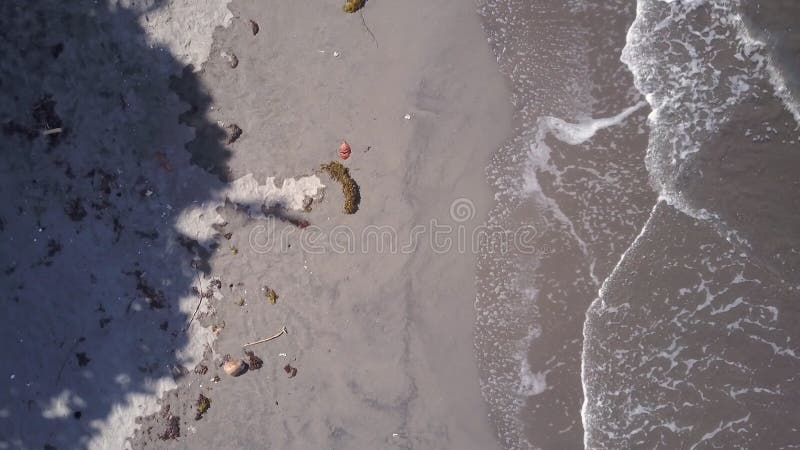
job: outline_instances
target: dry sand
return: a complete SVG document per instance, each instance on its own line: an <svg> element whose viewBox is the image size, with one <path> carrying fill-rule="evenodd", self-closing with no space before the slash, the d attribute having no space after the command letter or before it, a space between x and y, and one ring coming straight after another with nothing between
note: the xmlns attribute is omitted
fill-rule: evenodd
<svg viewBox="0 0 800 450"><path fill-rule="evenodd" d="M357 237L370 225L392 227L401 247L429 221L464 226L467 233L484 219L490 201L483 172L488 157L509 131L511 109L472 2L369 1L361 14L343 14L340 2L233 1L231 18L219 8L225 2L204 2L191 9L179 1L116 9L84 0L67 6L42 0L33 4L6 1L0 9L3 28L2 88L17 94L1 101L2 141L2 309L6 387L0 397L0 448L362 448L497 448L496 438L480 395L473 343L474 254L435 250L424 231L411 251L365 248L359 239L353 251L337 252L330 233L345 226ZM325 174L314 173L319 164L334 159L342 138L354 147L347 165L362 188L358 214L343 215L341 189ZM243 358L242 343L274 334L284 326L290 334L252 348L265 364L234 379L218 367L225 354ZM467 220L458 223L451 218L451 203L469 198ZM289 237L269 250L260 245L272 226ZM311 251L297 224L322 236L321 252ZM196 422L194 402L201 391L211 399L211 408ZM160 440L172 416L179 417L180 438ZM226 145L224 126L234 122L245 131L237 141ZM309 213L297 211L297 195L318 197ZM277 304L270 304L260 291L266 285L278 292ZM67 131L54 137L37 136L37 131L57 126ZM198 299L193 290L209 293L192 322ZM328 187L320 200L316 176ZM207 226L220 219L228 223L209 232ZM298 370L294 378L283 372L287 363ZM208 42L210 27L224 24ZM48 93L56 104L38 103ZM236 54L236 69L224 55ZM254 36L249 19L260 25Z"/></svg>

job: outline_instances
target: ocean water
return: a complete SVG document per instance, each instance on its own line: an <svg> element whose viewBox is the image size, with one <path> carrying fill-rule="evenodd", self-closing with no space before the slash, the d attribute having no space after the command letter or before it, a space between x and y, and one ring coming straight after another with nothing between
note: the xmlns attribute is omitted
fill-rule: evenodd
<svg viewBox="0 0 800 450"><path fill-rule="evenodd" d="M478 258L476 342L482 390L503 445L508 448L776 448L800 446L799 404L800 334L800 184L800 105L797 100L800 70L800 2L716 0L560 1L493 0L479 6L487 35L501 70L510 80L516 114L515 133L494 155L486 174L496 193L488 225L510 229L529 224L536 228L535 250L514 248L504 252L487 243Z"/></svg>

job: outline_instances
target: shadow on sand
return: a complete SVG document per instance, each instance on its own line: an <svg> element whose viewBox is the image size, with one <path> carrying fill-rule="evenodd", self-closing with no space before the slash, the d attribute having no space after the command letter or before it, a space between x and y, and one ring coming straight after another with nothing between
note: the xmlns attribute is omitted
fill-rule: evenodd
<svg viewBox="0 0 800 450"><path fill-rule="evenodd" d="M221 186L218 178L192 165L184 145L194 137L191 129L178 123L179 114L191 110L191 125L214 139L204 139L207 154L218 173L226 173L230 152L224 146L224 131L203 117L212 99L192 72L186 71L165 49L149 47L136 18L148 12L109 8L104 2L89 1L0 1L0 172L0 311L3 367L0 394L0 448L120 448L119 438L130 431L132 414L142 414L143 399L187 374L185 327L192 312L179 308L179 298L192 298L192 287L200 273L209 271L209 253L175 231L177 216L194 202L204 200ZM182 104L175 92L191 105Z"/></svg>

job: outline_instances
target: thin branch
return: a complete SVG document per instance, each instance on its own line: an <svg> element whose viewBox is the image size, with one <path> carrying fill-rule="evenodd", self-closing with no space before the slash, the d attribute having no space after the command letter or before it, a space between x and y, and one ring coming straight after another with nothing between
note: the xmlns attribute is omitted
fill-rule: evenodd
<svg viewBox="0 0 800 450"><path fill-rule="evenodd" d="M202 291L202 283L200 279L199 270L195 269L197 277L198 287L198 294L199 300L196 308L190 320L184 328L183 331L185 333L187 332L201 306L204 297Z"/></svg>
<svg viewBox="0 0 800 450"><path fill-rule="evenodd" d="M284 326L278 333L270 337L251 342L243 345L243 347L246 347L266 342L273 340L285 334L288 334L288 329Z"/></svg>
<svg viewBox="0 0 800 450"><path fill-rule="evenodd" d="M375 36L368 26L363 15L363 11L359 11L359 13L361 17L363 26L365 29L370 35L372 39L375 43L376 44L376 48L379 48L378 42Z"/></svg>

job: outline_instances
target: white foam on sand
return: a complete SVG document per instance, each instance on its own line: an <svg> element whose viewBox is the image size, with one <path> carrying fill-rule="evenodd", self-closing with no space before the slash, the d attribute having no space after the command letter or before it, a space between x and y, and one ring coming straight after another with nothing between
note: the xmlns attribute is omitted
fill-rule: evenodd
<svg viewBox="0 0 800 450"><path fill-rule="evenodd" d="M231 22L233 15L227 7L230 0L167 0L155 7L151 6L152 1L120 0L109 0L109 4L112 8L116 6L140 12L138 22L145 32L148 45L162 47L168 50L174 58L185 65L192 64L195 70L199 70L202 64L208 59L213 41L213 32L217 26L227 27Z"/></svg>
<svg viewBox="0 0 800 450"><path fill-rule="evenodd" d="M176 223L176 229L185 235L193 238L202 243L207 242L212 238L215 232L212 225L223 222L223 218L217 213L217 209L227 201L259 211L262 206L269 207L280 205L285 209L302 210L304 200L309 197L318 198L325 186L316 175L285 179L280 187L276 186L274 177L267 178L265 184L260 184L251 173L234 181L216 193L214 199L185 210L180 213Z"/></svg>

